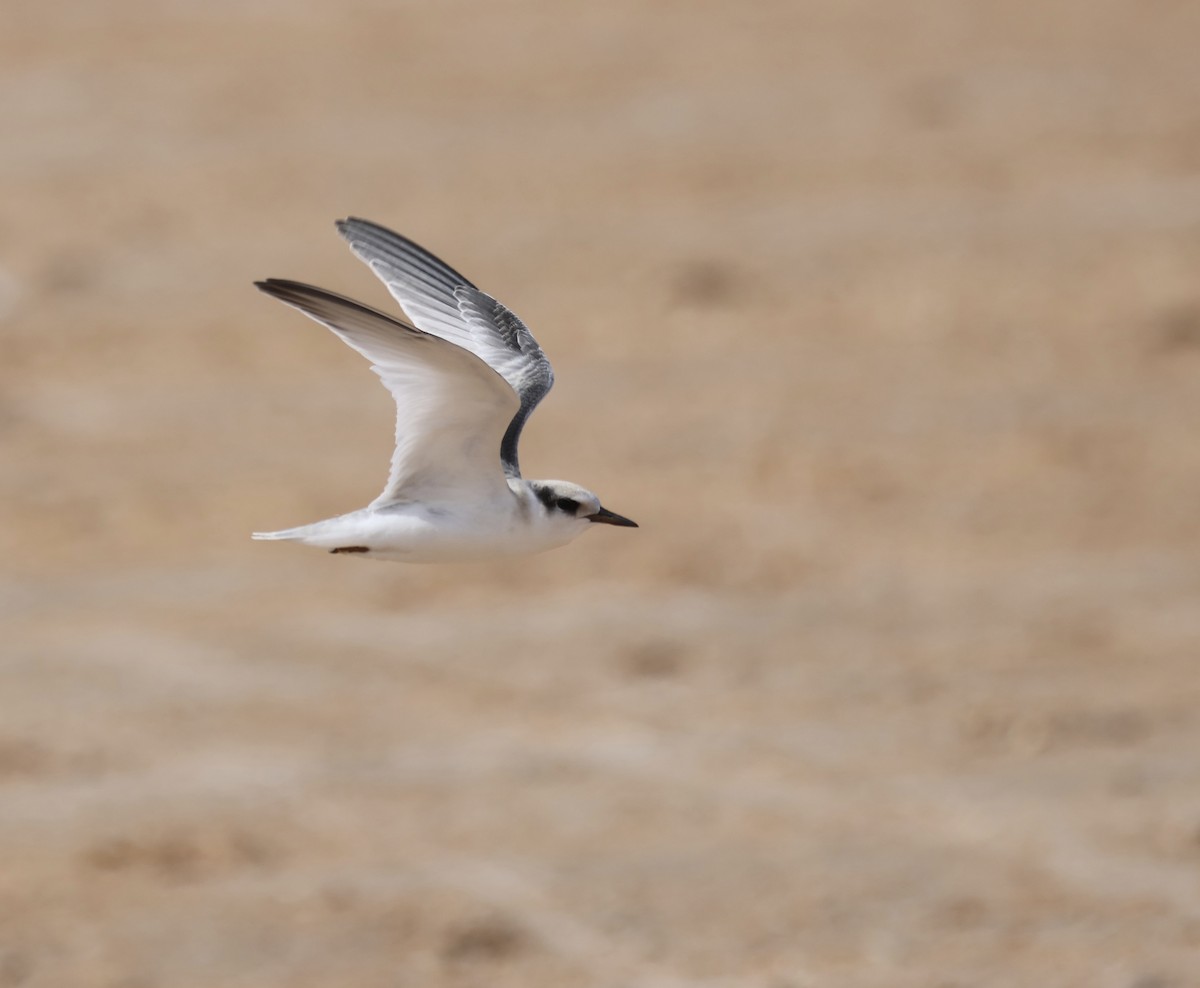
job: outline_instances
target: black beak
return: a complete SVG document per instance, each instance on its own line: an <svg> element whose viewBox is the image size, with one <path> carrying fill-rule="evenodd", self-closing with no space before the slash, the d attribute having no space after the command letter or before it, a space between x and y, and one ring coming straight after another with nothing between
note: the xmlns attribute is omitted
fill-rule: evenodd
<svg viewBox="0 0 1200 988"><path fill-rule="evenodd" d="M622 527L639 527L635 521L617 514L602 507L596 514L588 516L588 522L601 523Z"/></svg>

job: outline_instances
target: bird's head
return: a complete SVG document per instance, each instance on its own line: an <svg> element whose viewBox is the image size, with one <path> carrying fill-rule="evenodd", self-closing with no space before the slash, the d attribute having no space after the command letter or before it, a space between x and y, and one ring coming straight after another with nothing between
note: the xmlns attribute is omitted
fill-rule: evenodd
<svg viewBox="0 0 1200 988"><path fill-rule="evenodd" d="M566 481L549 480L531 482L530 486L544 510L547 518L555 524L570 525L580 531L590 523L600 523L624 527L638 527L636 522L610 511L602 506L599 499L595 494L576 484Z"/></svg>

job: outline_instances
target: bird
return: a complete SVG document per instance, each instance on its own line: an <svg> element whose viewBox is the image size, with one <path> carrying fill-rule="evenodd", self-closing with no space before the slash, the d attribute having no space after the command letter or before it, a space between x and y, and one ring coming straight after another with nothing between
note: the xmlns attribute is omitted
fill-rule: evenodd
<svg viewBox="0 0 1200 988"><path fill-rule="evenodd" d="M417 563L470 562L541 552L567 544L596 524L635 528L637 523L604 507L595 493L567 480L524 480L517 449L524 424L555 383L551 364L525 323L506 307L414 241L370 221L351 217L335 223L354 254L381 280L411 322L404 321L346 297L301 282L272 278L255 282L256 288L320 323L368 360L396 402L395 448L385 489L367 507L299 527L251 534L255 540L281 540L371 559Z"/></svg>

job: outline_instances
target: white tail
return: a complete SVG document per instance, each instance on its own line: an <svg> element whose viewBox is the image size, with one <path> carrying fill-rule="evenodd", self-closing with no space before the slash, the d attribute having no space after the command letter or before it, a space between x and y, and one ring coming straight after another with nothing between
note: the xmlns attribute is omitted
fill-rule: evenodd
<svg viewBox="0 0 1200 988"><path fill-rule="evenodd" d="M271 532L255 532L251 534L251 538L257 540L295 540L303 537L304 528L295 528L291 529Z"/></svg>

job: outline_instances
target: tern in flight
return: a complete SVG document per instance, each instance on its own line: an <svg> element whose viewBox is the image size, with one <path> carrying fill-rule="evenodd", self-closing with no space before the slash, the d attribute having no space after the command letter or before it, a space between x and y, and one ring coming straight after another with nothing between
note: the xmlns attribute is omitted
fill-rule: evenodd
<svg viewBox="0 0 1200 988"><path fill-rule="evenodd" d="M566 480L524 480L519 469L518 442L526 421L554 384L552 366L525 324L509 309L417 244L373 222L352 218L335 224L354 252L379 277L410 319L411 324L332 292L293 281L272 279L255 283L259 289L321 323L369 360L397 404L395 446L386 487L368 507L308 525L252 535L256 539L292 541L338 553L353 553L376 559L429 563L477 560L543 551L566 544L596 523L637 528L636 523L603 507L595 493Z"/></svg>

